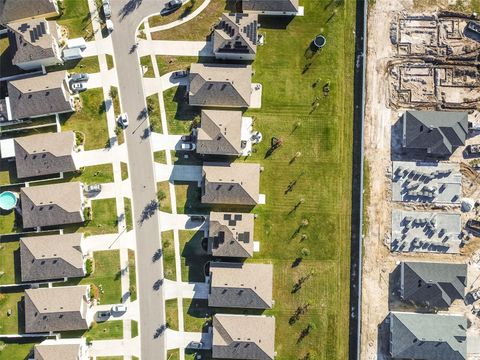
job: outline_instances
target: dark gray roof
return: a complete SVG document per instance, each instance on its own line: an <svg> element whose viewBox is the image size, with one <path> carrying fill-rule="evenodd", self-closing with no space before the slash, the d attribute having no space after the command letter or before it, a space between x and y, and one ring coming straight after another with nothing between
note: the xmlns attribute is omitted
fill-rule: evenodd
<svg viewBox="0 0 480 360"><path fill-rule="evenodd" d="M56 32L56 23L52 21L47 21L44 19L34 19L27 21L14 22L7 24L9 41L9 48L13 55L12 64L16 65L27 62L51 58L57 56L54 47L56 43L56 39L54 35Z"/></svg>
<svg viewBox="0 0 480 360"><path fill-rule="evenodd" d="M254 241L253 237L254 225L254 214L248 213L233 213L211 212L209 218L208 252L214 256L223 257L228 257L247 258L253 256Z"/></svg>
<svg viewBox="0 0 480 360"><path fill-rule="evenodd" d="M196 106L228 107L235 108L242 108L249 107L252 89L251 84L252 70L250 65L224 64L205 64L196 63L191 64L189 76L189 104Z"/></svg>
<svg viewBox="0 0 480 360"><path fill-rule="evenodd" d="M25 289L25 333L37 333L55 331L83 330L88 329L87 311L89 306L88 301L89 285L80 286L62 286L49 288Z"/></svg>
<svg viewBox="0 0 480 360"><path fill-rule="evenodd" d="M20 239L21 278L24 282L56 279L74 277L82 277L86 274L83 267L84 263L84 257L81 246L83 235L79 233L72 234L50 235L45 236L25 237Z"/></svg>
<svg viewBox="0 0 480 360"><path fill-rule="evenodd" d="M47 185L24 187L21 190L20 196L22 213L23 228L25 229L48 226L54 226L84 222L83 213L83 203L82 188L80 182L71 182L69 183L62 183Z"/></svg>
<svg viewBox="0 0 480 360"><path fill-rule="evenodd" d="M274 12L298 12L298 0L242 0L242 10L247 12L250 11L255 11L259 12L263 11Z"/></svg>
<svg viewBox="0 0 480 360"><path fill-rule="evenodd" d="M75 144L75 134L71 131L63 132L38 134L14 139L15 155L17 175L18 178L23 178L75 171L76 167L72 155Z"/></svg>
<svg viewBox="0 0 480 360"><path fill-rule="evenodd" d="M196 147L197 153L204 154L229 155L236 156L242 153L241 139L242 117L242 112L239 110L217 110L210 109L201 111L201 126L197 128Z"/></svg>
<svg viewBox="0 0 480 360"><path fill-rule="evenodd" d="M236 163L204 162L202 170L203 174L201 202L208 204L225 204L248 205L257 205L259 198L260 164L244 163Z"/></svg>
<svg viewBox="0 0 480 360"><path fill-rule="evenodd" d="M208 299L208 305L212 307L233 308L268 309L272 307L273 266L270 264L259 264L224 262L210 262L210 289Z"/></svg>
<svg viewBox="0 0 480 360"><path fill-rule="evenodd" d="M212 354L213 358L230 359L241 359L270 360L274 358L275 354L274 346L275 340L275 318L268 316L235 315L217 314L213 317L213 331Z"/></svg>
<svg viewBox="0 0 480 360"><path fill-rule="evenodd" d="M216 25L213 36L213 48L215 53L219 53L248 54L255 54L256 52L258 37L257 28L258 30L258 18L256 14L244 14L240 13L228 14L223 13L220 22Z"/></svg>
<svg viewBox="0 0 480 360"><path fill-rule="evenodd" d="M465 288L467 281L467 264L461 264L438 263L420 262L401 262L402 271L401 271L403 286L402 296L404 300L413 302L418 305L440 308L448 308L455 299L463 299L465 294Z"/></svg>
<svg viewBox="0 0 480 360"><path fill-rule="evenodd" d="M464 112L417 111L406 111L402 119L403 131L403 146L408 149L424 149L430 154L438 156L444 156L451 155L456 148L464 145L468 131L468 113Z"/></svg>
<svg viewBox="0 0 480 360"><path fill-rule="evenodd" d="M0 0L0 24L6 25L4 24L14 21L25 19L50 16L55 16L59 14L57 9L56 0Z"/></svg>
<svg viewBox="0 0 480 360"><path fill-rule="evenodd" d="M402 312L392 312L390 315L390 350L392 358L405 359L438 360L465 360L467 355L467 340L466 336L467 322L466 318L462 316L452 315L426 314Z"/></svg>
<svg viewBox="0 0 480 360"><path fill-rule="evenodd" d="M35 76L9 81L7 87L13 119L18 119L41 116L57 113L74 111L70 100L70 94L66 82L66 71L56 71Z"/></svg>

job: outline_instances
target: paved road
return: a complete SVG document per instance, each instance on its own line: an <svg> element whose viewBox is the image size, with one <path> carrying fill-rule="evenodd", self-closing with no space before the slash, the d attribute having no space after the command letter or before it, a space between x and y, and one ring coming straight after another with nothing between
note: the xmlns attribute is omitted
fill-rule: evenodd
<svg viewBox="0 0 480 360"><path fill-rule="evenodd" d="M147 118L137 118L146 108L145 100L139 63L136 49L131 49L135 42L135 31L144 17L157 12L163 7L164 0L116 0L111 2L114 27L112 37L115 62L119 80L119 93L122 110L129 115L130 125L126 131L126 139L129 163L129 172L132 190L132 196L133 218L135 222L136 248L138 287L140 344L141 360L166 359L166 335L155 336L158 328L165 324L164 293L163 287L156 291L153 288L154 283L163 277L163 264L161 259L153 263L152 256L161 246L159 216L158 211L140 223L144 210L152 200L156 200L156 187L153 164L153 155L149 138L141 139L149 128L149 122Z"/></svg>

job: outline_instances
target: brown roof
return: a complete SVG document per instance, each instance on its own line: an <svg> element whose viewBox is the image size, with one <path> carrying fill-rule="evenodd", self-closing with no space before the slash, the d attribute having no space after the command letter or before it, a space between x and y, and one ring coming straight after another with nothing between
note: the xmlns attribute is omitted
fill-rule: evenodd
<svg viewBox="0 0 480 360"><path fill-rule="evenodd" d="M244 163L222 163L204 162L203 167L202 203L215 204L257 205L259 198L260 164Z"/></svg>
<svg viewBox="0 0 480 360"><path fill-rule="evenodd" d="M210 273L211 277L210 284L210 290L208 298L208 303L210 307L267 309L271 308L273 303L272 299L273 267L271 264L239 263L225 262L212 262L210 265Z"/></svg>
<svg viewBox="0 0 480 360"><path fill-rule="evenodd" d="M57 71L10 81L7 84L8 93L13 119L18 119L41 116L58 113L73 111L72 105L70 102L70 94L66 82L66 71Z"/></svg>
<svg viewBox="0 0 480 360"><path fill-rule="evenodd" d="M216 25L213 36L213 48L215 53L248 54L255 54L256 52L258 37L257 31L258 27L258 16L254 14L244 14L240 13L228 14L222 14L220 22Z"/></svg>
<svg viewBox="0 0 480 360"><path fill-rule="evenodd" d="M55 340L51 339L45 340L41 343L34 346L34 360L79 360L82 352L82 348L86 348L84 337L80 339L67 339Z"/></svg>
<svg viewBox="0 0 480 360"><path fill-rule="evenodd" d="M201 154L234 155L240 155L242 152L241 138L242 118L242 112L238 110L202 110L201 115L201 126L197 129L196 148L197 152Z"/></svg>
<svg viewBox="0 0 480 360"><path fill-rule="evenodd" d="M82 193L82 188L80 182L73 182L69 183L62 183L47 185L22 187L20 197L22 209L23 228L32 228L46 226L55 226L83 222Z"/></svg>
<svg viewBox="0 0 480 360"><path fill-rule="evenodd" d="M57 55L54 49L56 42L56 38L54 35L56 32L56 23L52 21L47 21L44 19L34 19L26 21L14 22L7 24L9 39L9 48L13 55L12 62L14 66L22 63L56 57Z"/></svg>
<svg viewBox="0 0 480 360"><path fill-rule="evenodd" d="M75 135L72 130L64 132L39 134L14 139L17 176L20 178L30 177L75 171L76 167L72 155L75 144Z"/></svg>
<svg viewBox="0 0 480 360"><path fill-rule="evenodd" d="M84 256L82 251L81 244L83 237L82 233L67 234L29 237L20 238L21 277L22 275L22 281L35 281L75 277L81 277L85 275L84 264Z"/></svg>
<svg viewBox="0 0 480 360"><path fill-rule="evenodd" d="M233 65L205 64L196 63L191 64L189 76L189 101L190 105L201 106L216 106L221 107L244 108L250 106L251 91L252 93L251 84L252 70L250 65Z"/></svg>
<svg viewBox="0 0 480 360"><path fill-rule="evenodd" d="M252 11L263 12L261 11L270 12L298 12L298 0L242 0L242 11L247 12Z"/></svg>
<svg viewBox="0 0 480 360"><path fill-rule="evenodd" d="M50 16L54 16L59 14L57 9L56 0L0 0L0 24L5 24L14 21L25 19L43 17Z"/></svg>
<svg viewBox="0 0 480 360"><path fill-rule="evenodd" d="M53 331L63 331L88 329L89 325L87 321L88 298L89 286L84 285L80 286L64 286L48 288L28 289L25 290L25 333L37 333Z"/></svg>
<svg viewBox="0 0 480 360"><path fill-rule="evenodd" d="M212 354L214 358L231 359L248 359L269 360L274 358L275 354L274 348L275 336L275 318L267 316L233 315L217 314L213 317L213 335Z"/></svg>
<svg viewBox="0 0 480 360"><path fill-rule="evenodd" d="M232 257L247 258L253 256L254 241L253 237L254 227L254 214L244 213L233 213L211 212L209 218L208 252L214 256L223 257Z"/></svg>

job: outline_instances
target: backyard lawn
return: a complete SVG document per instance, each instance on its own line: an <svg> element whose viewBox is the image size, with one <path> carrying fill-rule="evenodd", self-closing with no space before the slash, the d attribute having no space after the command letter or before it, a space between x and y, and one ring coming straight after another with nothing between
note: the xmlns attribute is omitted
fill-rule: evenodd
<svg viewBox="0 0 480 360"><path fill-rule="evenodd" d="M23 323L23 304L22 299L25 293L21 292L22 293L0 293L0 334L19 334L23 326L19 323ZM8 311L12 311L10 315L7 314ZM19 315L19 310L21 306L22 308L20 311L20 318Z"/></svg>
<svg viewBox="0 0 480 360"><path fill-rule="evenodd" d="M80 94L82 105L82 109L79 111L67 114L60 114L60 120L62 128L62 131L73 130L82 132L85 136L85 150L104 148L108 145L109 138L108 134L107 121L105 111L105 107L103 99L103 93L102 89L90 89Z"/></svg>
<svg viewBox="0 0 480 360"><path fill-rule="evenodd" d="M68 37L71 38L84 37L87 41L93 38L93 30L87 0L63 0L60 4L61 12L61 16L56 20L58 24L67 27L68 31Z"/></svg>
<svg viewBox="0 0 480 360"><path fill-rule="evenodd" d="M22 229L17 228L16 224L15 223L16 219L15 215L15 211L4 212L3 210L0 210L0 234L6 234L18 232L18 231Z"/></svg>
<svg viewBox="0 0 480 360"><path fill-rule="evenodd" d="M33 350L33 348L36 343L34 342L25 342L19 343L17 339L10 341L0 341L0 360L13 360L18 359L22 360L25 359L29 359L29 355ZM25 340L28 341L33 341L31 340Z"/></svg>
<svg viewBox="0 0 480 360"><path fill-rule="evenodd" d="M65 173L63 179L54 180L50 180L32 183L31 185L36 186L44 185L49 184L69 182L81 182L88 185L92 184L113 182L113 168L112 164L102 164L100 165L90 166L82 168L75 172Z"/></svg>
<svg viewBox="0 0 480 360"><path fill-rule="evenodd" d="M20 262L19 245L19 241L0 241L0 285L12 284L21 283L20 272Z"/></svg>

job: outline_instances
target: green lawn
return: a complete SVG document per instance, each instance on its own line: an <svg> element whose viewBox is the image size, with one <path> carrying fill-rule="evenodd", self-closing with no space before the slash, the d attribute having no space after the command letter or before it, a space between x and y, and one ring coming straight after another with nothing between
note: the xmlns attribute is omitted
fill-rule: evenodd
<svg viewBox="0 0 480 360"><path fill-rule="evenodd" d="M189 69L192 63L208 63L221 62L212 57L183 56L177 56L179 57L164 55L156 55L156 59L158 68L160 75L162 75L172 71L183 70Z"/></svg>
<svg viewBox="0 0 480 360"><path fill-rule="evenodd" d="M179 349L175 349L173 350L168 350L167 353L167 360L180 360Z"/></svg>
<svg viewBox="0 0 480 360"><path fill-rule="evenodd" d="M109 250L107 251L98 251L94 252L93 271L91 275L80 279L70 279L64 283L55 283L54 286L75 285L88 285L93 284L98 290L99 299L101 304L112 304L119 303L121 299L120 260L119 250Z"/></svg>
<svg viewBox="0 0 480 360"><path fill-rule="evenodd" d="M131 337L133 338L138 336L138 322L134 320L132 320L131 323Z"/></svg>
<svg viewBox="0 0 480 360"><path fill-rule="evenodd" d="M47 67L47 71L50 72L54 71L67 70L70 74L77 73L96 73L100 71L99 63L97 55L89 57L78 59L65 61L63 65L56 65Z"/></svg>
<svg viewBox="0 0 480 360"><path fill-rule="evenodd" d="M168 181L165 181L157 183L157 197L159 197L160 206L159 207L160 211L167 212L171 212L171 203L169 186L169 182Z"/></svg>
<svg viewBox="0 0 480 360"><path fill-rule="evenodd" d="M173 230L169 230L161 233L163 254L163 259L164 275L167 279L175 281L176 280L175 259L174 245L173 234Z"/></svg>
<svg viewBox="0 0 480 360"><path fill-rule="evenodd" d="M158 96L159 95L155 94L150 96L146 98L148 111L150 125L152 132L163 133L160 113L159 101Z"/></svg>
<svg viewBox="0 0 480 360"><path fill-rule="evenodd" d="M0 293L0 334L16 334L20 333L22 326L19 322L23 323L23 311L22 309L19 318L19 308L22 307L23 310L23 305L22 299L25 293L21 292L22 293ZM11 311L11 315L6 314L9 311Z"/></svg>
<svg viewBox="0 0 480 360"><path fill-rule="evenodd" d="M128 165L126 163L122 162L120 163L121 167L121 176L122 180L126 180L129 177L128 172Z"/></svg>
<svg viewBox="0 0 480 360"><path fill-rule="evenodd" d="M120 320L113 320L100 323L93 323L89 330L83 331L69 331L61 333L62 338L72 338L85 337L91 340L100 340L123 339L123 322Z"/></svg>
<svg viewBox="0 0 480 360"><path fill-rule="evenodd" d="M165 301L166 321L167 323L169 328L173 330L178 330L178 311L177 298Z"/></svg>
<svg viewBox="0 0 480 360"><path fill-rule="evenodd" d="M18 359L22 360L24 359L28 359L29 354L33 351L33 348L36 343L34 342L25 342L19 343L14 340L9 342L0 341L0 360L14 360Z"/></svg>
<svg viewBox="0 0 480 360"><path fill-rule="evenodd" d="M108 54L105 54L106 58L107 66L108 70L112 69L114 67L114 63L113 56Z"/></svg>
<svg viewBox="0 0 480 360"><path fill-rule="evenodd" d="M20 262L19 245L19 241L13 241L5 242L1 241L0 244L0 285L20 283L21 282L20 273Z"/></svg>
<svg viewBox="0 0 480 360"><path fill-rule="evenodd" d="M202 240L204 237L204 231L191 231L183 230L178 232L179 234L181 261L182 281L197 282L204 282L205 278L205 264L211 260L211 258L201 246Z"/></svg>
<svg viewBox="0 0 480 360"><path fill-rule="evenodd" d="M129 271L129 275L130 289L131 295L130 300L134 302L137 298L136 283L136 270L135 257L135 253L134 251L129 249L128 251Z"/></svg>
<svg viewBox="0 0 480 360"><path fill-rule="evenodd" d="M190 0L178 10L167 15L166 16L158 15L151 17L148 20L149 26L152 27L166 24L174 21L179 20L184 18L196 10L203 2L202 0Z"/></svg>
<svg viewBox="0 0 480 360"><path fill-rule="evenodd" d="M151 34L153 40L205 40L211 32L212 27L218 23L218 20L223 12L229 12L233 7L226 7L226 2L223 0L212 0L206 8L192 20L186 23L167 30L155 32ZM195 8L198 4L193 4Z"/></svg>
<svg viewBox="0 0 480 360"><path fill-rule="evenodd" d="M164 93L164 100L169 134L173 134L180 135L189 134L192 126L192 122L194 119L199 120L200 113L200 109L189 105L185 97L186 89L185 85L167 89Z"/></svg>
<svg viewBox="0 0 480 360"><path fill-rule="evenodd" d="M81 102L82 100L82 109L79 111L67 114L60 114L60 120L62 127L62 131L72 130L82 132L85 136L85 150L89 150L101 148L105 148L108 144L109 139L108 132L107 121L105 111L105 105L103 99L103 93L102 89L90 89L80 94Z"/></svg>
<svg viewBox="0 0 480 360"><path fill-rule="evenodd" d="M87 0L63 0L60 4L61 12L61 16L56 20L58 24L67 27L68 31L68 37L71 38L84 37L87 41L93 39L93 30Z"/></svg>
<svg viewBox="0 0 480 360"><path fill-rule="evenodd" d="M88 235L105 234L113 233L117 231L116 199L112 198L110 199L92 200L92 220L86 222L85 226L80 230Z"/></svg>
<svg viewBox="0 0 480 360"><path fill-rule="evenodd" d="M153 78L154 76L154 71L150 55L146 56L144 56L140 58L140 62L142 66L142 70L143 72L143 67L146 67L147 69L143 75L145 77L149 78Z"/></svg>
<svg viewBox="0 0 480 360"><path fill-rule="evenodd" d="M65 173L63 179L43 181L31 184L34 186L49 184L69 182L81 182L88 185L92 184L113 182L113 168L112 164L102 164L100 165L90 166L82 168L75 172Z"/></svg>
<svg viewBox="0 0 480 360"><path fill-rule="evenodd" d="M161 151L154 152L154 161L158 163L165 164L166 164L166 152L165 150L161 150Z"/></svg>
<svg viewBox="0 0 480 360"><path fill-rule="evenodd" d="M14 233L22 230L18 226L17 228L16 221L15 211L4 212L3 210L0 210L0 234L5 234Z"/></svg>
<svg viewBox="0 0 480 360"><path fill-rule="evenodd" d="M124 197L125 218L127 232L133 229L133 222L132 215L131 202L129 198Z"/></svg>
<svg viewBox="0 0 480 360"><path fill-rule="evenodd" d="M201 190L196 183L190 182L175 182L175 190L177 202L177 213L181 214L204 213L208 213L209 207L201 204Z"/></svg>
<svg viewBox="0 0 480 360"><path fill-rule="evenodd" d="M210 320L212 313L212 309L208 307L208 303L207 300L191 299L183 299L184 326L185 331L190 332L199 332L204 330L205 321Z"/></svg>

